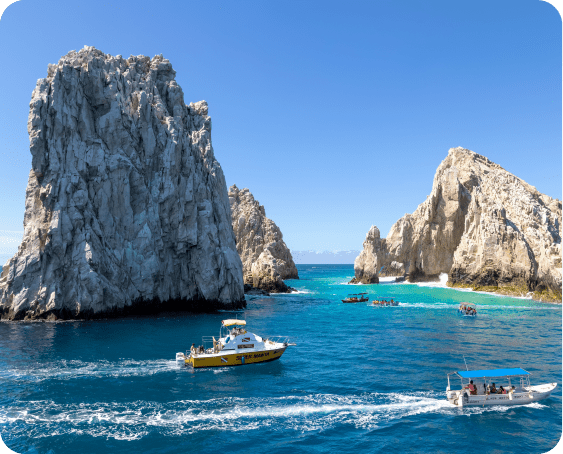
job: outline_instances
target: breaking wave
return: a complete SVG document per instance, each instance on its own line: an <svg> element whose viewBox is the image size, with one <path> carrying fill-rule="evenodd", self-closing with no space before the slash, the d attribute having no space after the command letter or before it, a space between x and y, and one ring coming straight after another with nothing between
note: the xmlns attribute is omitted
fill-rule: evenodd
<svg viewBox="0 0 563 454"><path fill-rule="evenodd" d="M437 282L432 281L430 282L418 282L414 284L418 286L421 287L447 288L449 288L446 284L448 280L448 274L446 273L441 273L439 276L439 281Z"/></svg>

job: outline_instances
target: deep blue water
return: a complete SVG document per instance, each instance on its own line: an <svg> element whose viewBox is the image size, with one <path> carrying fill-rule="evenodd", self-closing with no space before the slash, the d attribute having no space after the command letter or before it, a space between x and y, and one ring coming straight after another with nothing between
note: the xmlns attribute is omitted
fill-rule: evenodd
<svg viewBox="0 0 563 454"><path fill-rule="evenodd" d="M525 406L457 409L445 401L446 373L464 369L464 354L471 369L522 367L532 373L532 384L561 382L561 306L525 300L409 284L345 285L353 275L352 265L298 265L301 280L287 281L302 293L261 298L248 297L248 308L237 316L246 318L249 330L260 335L292 335L297 345L289 348L279 361L242 367L194 370L175 364L174 353L188 349L192 342L201 343L201 336L218 334L221 319L237 315L233 312L202 315L177 314L103 321L47 323L0 323L0 432L5 443L16 452L45 453L132 453L237 452L321 453L425 452L432 453L543 453L555 446L561 437L562 413L560 385L549 399ZM373 296L391 296L403 303L399 307L378 308L363 304L341 304L340 299L350 292L368 291ZM476 302L479 313L478 318L458 317L456 309L459 301Z"/></svg>

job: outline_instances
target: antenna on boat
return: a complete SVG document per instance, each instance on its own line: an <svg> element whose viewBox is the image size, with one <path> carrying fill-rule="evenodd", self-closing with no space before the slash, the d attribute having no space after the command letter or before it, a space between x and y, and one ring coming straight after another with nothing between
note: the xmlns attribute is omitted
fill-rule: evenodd
<svg viewBox="0 0 563 454"><path fill-rule="evenodd" d="M465 358L464 354L463 357L466 367L467 372L468 370L468 368Z"/></svg>

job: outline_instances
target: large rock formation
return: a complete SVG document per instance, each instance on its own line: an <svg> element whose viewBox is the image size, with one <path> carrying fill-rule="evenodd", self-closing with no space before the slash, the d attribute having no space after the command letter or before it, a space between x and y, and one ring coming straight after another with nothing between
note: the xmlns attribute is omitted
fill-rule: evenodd
<svg viewBox="0 0 563 454"><path fill-rule="evenodd" d="M3 268L0 281L0 312L3 318L82 318L141 312L154 312L164 309L184 310L244 307L242 264L236 251L225 178L211 146L211 122L206 101L186 105L170 62L162 57L112 57L90 46L77 52L71 51L55 65L49 65L48 77L39 80L32 95L28 125L32 163L27 190L23 240L16 255Z"/></svg>
<svg viewBox="0 0 563 454"><path fill-rule="evenodd" d="M533 290L538 298L561 299L561 202L543 194L483 156L462 148L449 149L449 154L437 169L431 193L412 215L407 214L393 225L386 239L380 239L378 230L372 227L364 243L364 249L355 262L355 280L364 283L377 282L379 273L387 275L407 275L409 280L432 279L443 273L449 273L449 285L465 286L513 294L524 294Z"/></svg>
<svg viewBox="0 0 563 454"><path fill-rule="evenodd" d="M243 263L244 277L245 284L251 284L255 287L271 292L286 292L291 291L283 281L285 279L298 279L298 273L290 251L283 240L283 236L280 230L274 222L266 217L264 208L253 196L247 188L240 190L234 184L229 190L233 227L236 239L237 249Z"/></svg>

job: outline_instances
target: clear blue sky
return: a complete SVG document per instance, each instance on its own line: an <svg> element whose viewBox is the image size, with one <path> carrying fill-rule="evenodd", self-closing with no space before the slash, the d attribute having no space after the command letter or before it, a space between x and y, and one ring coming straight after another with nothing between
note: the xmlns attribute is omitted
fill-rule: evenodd
<svg viewBox="0 0 563 454"><path fill-rule="evenodd" d="M336 250L359 249L371 224L379 226L383 236L404 213L414 211L431 191L433 175L450 147L463 146L484 155L548 195L562 199L561 18L552 5L538 0L482 1L403 1L385 0L357 1L143 1L101 2L19 0L6 10L0 22L0 148L2 155L0 170L0 230L22 230L25 190L31 163L27 130L28 104L37 79L46 76L48 63L54 63L67 52L90 44L111 55L162 54L172 62L187 103L207 99L213 121L213 146L228 183L249 188L283 232L287 245L294 250Z"/></svg>

